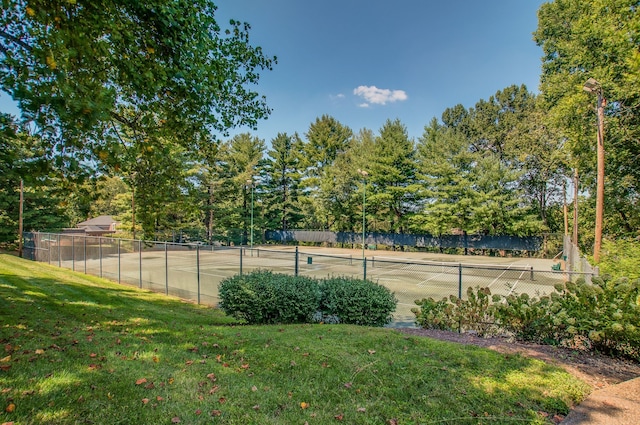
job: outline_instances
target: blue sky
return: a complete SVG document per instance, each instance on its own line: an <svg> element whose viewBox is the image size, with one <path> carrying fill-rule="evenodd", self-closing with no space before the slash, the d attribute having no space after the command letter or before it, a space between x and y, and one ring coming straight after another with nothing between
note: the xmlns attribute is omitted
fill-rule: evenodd
<svg viewBox="0 0 640 425"><path fill-rule="evenodd" d="M272 71L264 72L256 89L265 96L273 112L269 118L260 122L257 131L242 128L233 130L232 134L248 131L268 142L280 132L304 134L315 119L325 114L332 116L355 132L366 127L377 133L387 119L399 119L407 128L410 137L418 138L432 117L440 117L444 109L460 103L467 108L512 84L524 84L532 91L537 92L542 52L531 39L537 25L537 10L544 0L216 0L218 22L225 28L230 18L251 23L251 43L262 47L267 54L278 56L278 63ZM18 115L17 110L5 93L0 98L0 110Z"/></svg>
<svg viewBox="0 0 640 425"><path fill-rule="evenodd" d="M259 90L266 95L273 112L268 120L260 122L256 135L268 142L280 132L304 134L317 117L327 113L356 132L365 127L377 132L387 119L399 119L407 127L410 137L418 138L432 117L440 117L445 108L461 103L467 108L512 84L525 84L531 92L538 90L542 51L531 38L537 27L537 11L543 0L327 0L319 1L285 0L217 0L219 23L226 23L229 17L251 23L251 44L262 46L265 52L278 57L278 64L261 78Z"/></svg>

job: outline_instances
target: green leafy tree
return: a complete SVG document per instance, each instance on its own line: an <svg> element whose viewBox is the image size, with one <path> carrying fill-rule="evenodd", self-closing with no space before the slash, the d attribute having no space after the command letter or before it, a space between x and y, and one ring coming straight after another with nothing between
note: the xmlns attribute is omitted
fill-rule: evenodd
<svg viewBox="0 0 640 425"><path fill-rule="evenodd" d="M20 183L22 179L24 190L23 227L25 231L46 231L57 230L70 225L66 205L72 182L64 182L59 170L53 167L56 163L50 160L46 146L40 138L29 134L28 129L20 127L9 114L0 114L0 242L12 242L18 239L20 197L19 192Z"/></svg>
<svg viewBox="0 0 640 425"><path fill-rule="evenodd" d="M271 69L275 60L248 42L250 25L232 20L228 29L222 29L215 20L216 7L210 0L141 2L128 0L106 1L78 1L58 2L16 0L4 3L0 20L0 86L17 100L25 117L53 134L51 139L79 149L90 148L97 152L109 139L100 136L113 126L123 126L135 131L153 132L166 138L170 135L183 144L192 144L206 139L211 130L223 133L235 125L254 125L269 112L264 99L249 88L259 81L259 70Z"/></svg>
<svg viewBox="0 0 640 425"><path fill-rule="evenodd" d="M556 0L542 5L538 13L538 28L534 35L536 41L543 50L541 89L549 110L549 114L567 142L565 147L572 157L573 164L579 168L584 188L591 193L595 192L596 136L596 115L594 111L595 97L583 91L583 86L588 78L595 78L600 84L607 103L605 110L605 139L606 159L604 231L612 234L637 233L640 228L639 206L640 170L636 161L640 154L640 145L636 142L640 137L640 28L638 24L638 5L636 0Z"/></svg>

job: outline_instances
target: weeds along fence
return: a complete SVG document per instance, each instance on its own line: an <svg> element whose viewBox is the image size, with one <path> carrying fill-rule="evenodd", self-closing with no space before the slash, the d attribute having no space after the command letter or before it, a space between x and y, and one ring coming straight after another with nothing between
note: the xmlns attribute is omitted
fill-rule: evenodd
<svg viewBox="0 0 640 425"><path fill-rule="evenodd" d="M533 296L541 296L555 291L554 284L581 278L590 279L592 273L535 269L531 266L521 266L420 261L380 256L356 256L349 254L328 254L324 252L304 252L302 248L280 249L216 246L108 238L69 234L25 233L23 254L25 258L112 280L118 282L204 304L215 305L219 302L218 286L225 278L257 270L269 270L278 273L324 278L334 276L365 278L386 286L395 293L399 305L394 316L396 325L412 325L415 318L411 310L415 305L415 300L430 297L436 299L452 296L465 299L468 288L489 287L494 294L517 294L526 293Z"/></svg>

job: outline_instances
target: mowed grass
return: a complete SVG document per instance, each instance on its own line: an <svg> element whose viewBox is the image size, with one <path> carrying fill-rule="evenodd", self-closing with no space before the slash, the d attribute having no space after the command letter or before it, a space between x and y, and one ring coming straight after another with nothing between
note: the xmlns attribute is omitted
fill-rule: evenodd
<svg viewBox="0 0 640 425"><path fill-rule="evenodd" d="M27 424L333 424L483 424L552 423L589 392L589 387L564 371L539 361L483 349L408 336L391 329L375 329L341 325L239 326L217 309L199 306L81 274L0 254L0 423Z"/></svg>

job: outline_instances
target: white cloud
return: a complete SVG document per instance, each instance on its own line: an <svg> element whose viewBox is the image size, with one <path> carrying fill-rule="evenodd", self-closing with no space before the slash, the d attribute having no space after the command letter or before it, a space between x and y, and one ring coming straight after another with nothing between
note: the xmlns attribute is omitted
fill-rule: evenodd
<svg viewBox="0 0 640 425"><path fill-rule="evenodd" d="M336 101L341 100L345 98L345 95L342 93L335 94L337 95L330 94L329 97L331 100Z"/></svg>
<svg viewBox="0 0 640 425"><path fill-rule="evenodd" d="M362 108L367 108L371 106L367 103L362 103L358 105L358 106Z"/></svg>
<svg viewBox="0 0 640 425"><path fill-rule="evenodd" d="M388 102L392 103L393 102L406 100L408 97L405 91L401 90L380 89L375 86L360 86L353 90L353 94L364 98L367 103L361 104L358 106L366 107L370 104L377 104L384 105Z"/></svg>

